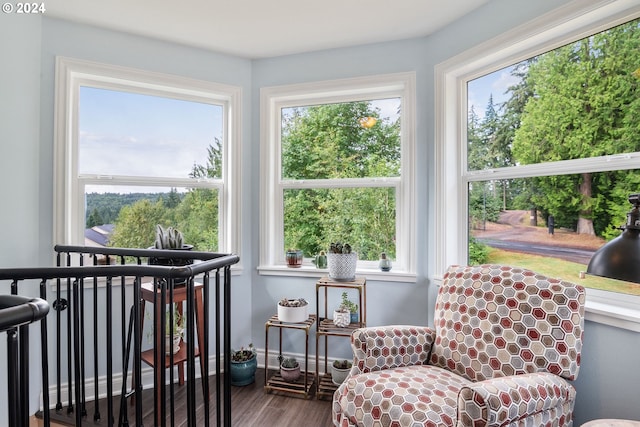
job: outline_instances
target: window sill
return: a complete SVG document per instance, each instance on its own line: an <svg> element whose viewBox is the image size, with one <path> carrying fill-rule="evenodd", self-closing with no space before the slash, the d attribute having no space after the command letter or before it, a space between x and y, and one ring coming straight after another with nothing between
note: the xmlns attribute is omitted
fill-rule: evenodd
<svg viewBox="0 0 640 427"><path fill-rule="evenodd" d="M290 268L285 266L269 265L262 265L257 268L260 275L271 276L300 277L309 277L320 278L328 275L328 269L319 269L312 266L303 266L299 268ZM383 272L379 270L369 269L359 269L355 272L357 276L364 276L367 280L372 281L405 282L412 283L416 283L416 274L403 271L396 271L392 270L388 272Z"/></svg>
<svg viewBox="0 0 640 427"><path fill-rule="evenodd" d="M633 331L640 332L640 297L614 293L591 289L587 289L587 294L585 312L585 319L591 321Z"/></svg>

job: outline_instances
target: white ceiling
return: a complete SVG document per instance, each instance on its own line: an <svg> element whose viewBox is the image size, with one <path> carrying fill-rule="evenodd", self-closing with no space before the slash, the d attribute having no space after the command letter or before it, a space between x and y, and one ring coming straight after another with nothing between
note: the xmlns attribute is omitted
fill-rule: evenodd
<svg viewBox="0 0 640 427"><path fill-rule="evenodd" d="M247 58L263 58L296 53L424 36L434 32L490 0L325 0L319 1L291 0L74 0L47 2L46 15L203 48Z"/></svg>

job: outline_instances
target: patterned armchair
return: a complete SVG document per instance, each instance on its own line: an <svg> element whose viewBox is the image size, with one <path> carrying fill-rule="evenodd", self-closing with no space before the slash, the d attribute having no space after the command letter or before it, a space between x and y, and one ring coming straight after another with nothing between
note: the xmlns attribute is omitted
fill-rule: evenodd
<svg viewBox="0 0 640 427"><path fill-rule="evenodd" d="M354 352L354 365L349 376L333 395L333 423L339 427L358 426L573 426L572 413L575 400L575 388L568 382L578 376L583 331L585 291L581 286L543 276L524 269L494 265L468 267L452 266L447 270L436 301L434 327L394 326L357 329L350 339Z"/></svg>

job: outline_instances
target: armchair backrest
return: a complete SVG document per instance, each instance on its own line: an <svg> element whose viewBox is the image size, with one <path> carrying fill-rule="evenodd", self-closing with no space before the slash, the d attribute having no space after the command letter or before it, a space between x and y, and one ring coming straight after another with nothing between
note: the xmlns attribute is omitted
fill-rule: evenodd
<svg viewBox="0 0 640 427"><path fill-rule="evenodd" d="M476 266L450 266L446 273L436 301L434 324L436 337L430 358L430 364L442 367L474 381L480 381L490 378L527 373L545 371L573 380L578 375L583 335L585 292L583 287L572 283L547 277L522 268L496 265L480 265Z"/></svg>

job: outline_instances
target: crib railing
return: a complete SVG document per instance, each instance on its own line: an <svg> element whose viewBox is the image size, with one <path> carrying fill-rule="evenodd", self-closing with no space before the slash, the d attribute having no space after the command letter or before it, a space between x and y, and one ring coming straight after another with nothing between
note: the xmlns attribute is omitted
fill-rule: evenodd
<svg viewBox="0 0 640 427"><path fill-rule="evenodd" d="M145 421L156 426L176 425L174 414L179 405L186 405L187 426L210 425L211 412L209 382L202 377L201 409L197 411L196 358L195 289L201 285L203 296L203 320L204 348L198 348L201 371L205 376L209 373L209 356L215 360L215 425L231 426L230 382L222 379L221 370L229 372L230 339L231 267L240 259L235 255L193 251L66 246L57 245L57 267L0 269L0 281L11 281L11 294L22 294L37 279L41 298L50 302L53 313L42 320L41 343L43 358L43 419L46 426L50 423L50 409L74 416L76 424L130 426L128 405L134 405L135 426L143 426L143 415L149 412L143 405L142 355L144 314L141 309L141 289L145 282L162 291L153 292L153 305L173 307L175 290L181 287L186 291L184 340L187 344L186 359L186 402L175 400L175 369L166 370L156 364L157 375L153 375L153 421ZM153 349L153 360L164 361L166 346L164 339L148 340ZM153 334L164 330L164 323L173 321L174 311L159 310L159 325L155 325ZM147 265L148 259L189 260L186 266ZM92 414L87 413L87 402L106 398L106 413L102 413L96 403ZM55 322L55 337L48 337L47 322ZM55 377L54 396L50 398L49 372ZM213 346L209 345L210 325L214 326ZM170 367L174 364L173 354L170 350L167 357ZM119 402L119 414L114 412ZM118 380L121 386L116 390Z"/></svg>

